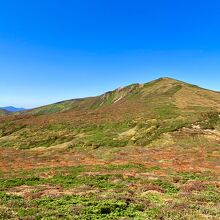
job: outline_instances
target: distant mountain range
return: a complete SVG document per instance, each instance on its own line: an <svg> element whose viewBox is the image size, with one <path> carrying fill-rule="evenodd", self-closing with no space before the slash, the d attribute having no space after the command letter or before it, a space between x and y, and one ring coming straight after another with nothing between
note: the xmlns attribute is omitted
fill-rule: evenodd
<svg viewBox="0 0 220 220"><path fill-rule="evenodd" d="M0 112L1 115L5 115L9 114L13 112L18 112L26 110L25 108L17 108L13 106L8 106L4 107L0 107L0 110L1 114Z"/></svg>

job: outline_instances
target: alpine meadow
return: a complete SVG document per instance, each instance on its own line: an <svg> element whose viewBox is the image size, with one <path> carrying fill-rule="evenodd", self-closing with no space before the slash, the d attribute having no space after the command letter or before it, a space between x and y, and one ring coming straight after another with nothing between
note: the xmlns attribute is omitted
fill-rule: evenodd
<svg viewBox="0 0 220 220"><path fill-rule="evenodd" d="M0 159L1 178L0 211L2 219L171 219L219 219L219 171L220 123L220 93L204 89L194 85L168 78L161 78L145 84L134 84L108 92L100 96L65 101L22 112L11 113L5 112L5 116L0 116L0 144L1 148Z"/></svg>

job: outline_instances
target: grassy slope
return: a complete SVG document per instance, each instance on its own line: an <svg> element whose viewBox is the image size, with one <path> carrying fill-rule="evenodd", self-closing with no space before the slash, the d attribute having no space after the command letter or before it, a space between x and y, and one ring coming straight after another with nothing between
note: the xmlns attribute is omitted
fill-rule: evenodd
<svg viewBox="0 0 220 220"><path fill-rule="evenodd" d="M134 99L136 105L139 101L140 103L147 102L151 101L151 103L157 101L164 102L164 98L168 98L167 102L171 102L181 109L187 109L199 107L216 108L220 109L220 93L207 90L200 88L196 86L172 79L168 78L160 78L160 79L144 84L133 84L123 88L120 88L110 92L108 92L100 96L65 101L41 107L35 109L30 111L29 113L38 115L43 114L50 114L59 112L63 112L73 110L78 110L82 111L87 110L94 110L102 108L106 106L112 105L117 108L114 104L118 102L123 106L124 102L130 102ZM148 107L152 107L149 104ZM159 103L155 103L156 105Z"/></svg>
<svg viewBox="0 0 220 220"><path fill-rule="evenodd" d="M25 114L15 115L0 118L0 219L138 219L142 220L165 219L220 219L219 205L220 199L219 184L218 180L219 176L220 119L219 114L220 94L167 78L163 78L143 85L135 84L97 97L68 101L36 109Z"/></svg>
<svg viewBox="0 0 220 220"><path fill-rule="evenodd" d="M11 112L6 111L8 110L0 109L0 116L4 116L9 114Z"/></svg>
<svg viewBox="0 0 220 220"><path fill-rule="evenodd" d="M135 145L144 146L149 144L158 139L163 138L163 134L175 131L183 127L188 127L198 123L205 127L218 128L218 112L220 108L220 93L209 91L201 88L168 78L162 78L143 85L135 84L109 92L97 97L88 98L66 101L46 106L29 111L25 114L10 116L5 118L1 118L0 131L1 138L0 141L1 146L7 146L25 149L39 147L47 147L67 142L69 147L80 147L89 146L95 148L102 146L113 147L129 145ZM217 118L214 124L212 118Z"/></svg>

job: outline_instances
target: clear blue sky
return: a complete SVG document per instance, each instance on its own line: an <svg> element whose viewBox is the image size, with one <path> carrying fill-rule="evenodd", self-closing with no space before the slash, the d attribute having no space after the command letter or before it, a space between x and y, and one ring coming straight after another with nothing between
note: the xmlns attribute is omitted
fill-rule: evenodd
<svg viewBox="0 0 220 220"><path fill-rule="evenodd" d="M14 105L15 106L32 107L72 98L97 95L124 85L136 82L146 82L164 76L169 76L215 90L220 90L220 0L214 0L18 0L1 0L0 5L0 106Z"/></svg>

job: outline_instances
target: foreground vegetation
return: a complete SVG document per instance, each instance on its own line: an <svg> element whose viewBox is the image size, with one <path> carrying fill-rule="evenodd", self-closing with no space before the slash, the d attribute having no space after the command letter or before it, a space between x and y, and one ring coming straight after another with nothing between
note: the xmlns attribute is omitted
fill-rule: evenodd
<svg viewBox="0 0 220 220"><path fill-rule="evenodd" d="M217 183L215 174L208 172L197 173L193 172L174 172L158 167L146 167L140 164L124 164L126 165L84 166L61 168L54 168L36 169L29 171L22 171L11 174L7 172L1 174L0 184L1 188L0 199L0 218L3 219L109 219L220 219L220 213L218 207L220 201L219 186Z"/></svg>

